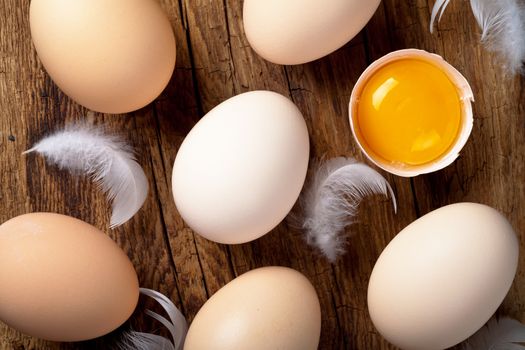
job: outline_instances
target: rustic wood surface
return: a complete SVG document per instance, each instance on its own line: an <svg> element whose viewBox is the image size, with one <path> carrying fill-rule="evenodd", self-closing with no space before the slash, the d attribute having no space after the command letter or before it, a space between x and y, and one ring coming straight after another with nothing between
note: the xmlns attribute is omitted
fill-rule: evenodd
<svg viewBox="0 0 525 350"><path fill-rule="evenodd" d="M498 209L508 217L520 236L524 249L525 219L525 92L523 77L505 78L495 58L479 45L479 33L467 2L453 0L434 36L428 31L432 0L385 0L365 30L348 44L330 56L309 64L285 67L266 62L252 51L243 33L241 0L161 0L162 5L171 20L177 39L177 69L169 86L153 104L129 115L119 116L91 113L70 100L50 80L39 61L31 43L28 19L29 0L2 0L0 6L0 222L26 212L51 211L78 217L104 230L127 252L135 266L142 286L158 290L170 296L190 321L208 297L236 276L256 267L271 265L290 266L304 273L317 288L323 311L321 349L391 349L374 328L367 313L366 296L368 279L376 258L397 232L421 215L446 204L464 201L485 203ZM215 244L193 234L178 214L171 195L171 169L178 148L187 132L211 108L235 94L256 89L270 89L292 98L306 117L311 137L312 159L349 155L363 160L351 136L347 114L347 107L352 88L361 72L375 59L393 50L413 47L438 53L461 71L471 83L475 94L475 125L470 140L459 159L445 170L411 180L388 175L398 199L399 211L394 214L387 200L378 197L368 200L361 208L358 222L349 229L348 253L335 266L328 263L304 243L301 234L282 224L269 234L250 244L231 246ZM20 156L23 151L47 133L67 123L86 119L90 122L126 135L137 151L150 182L151 190L144 207L130 222L115 230L108 230L109 207L103 195L87 179L77 179L44 163L39 156ZM112 335L99 340L78 344L56 344L33 339L0 324L0 349L105 349L112 343ZM525 254L521 256L517 279L499 312L525 321ZM143 330L155 331L162 327L149 319L136 316L131 323Z"/></svg>

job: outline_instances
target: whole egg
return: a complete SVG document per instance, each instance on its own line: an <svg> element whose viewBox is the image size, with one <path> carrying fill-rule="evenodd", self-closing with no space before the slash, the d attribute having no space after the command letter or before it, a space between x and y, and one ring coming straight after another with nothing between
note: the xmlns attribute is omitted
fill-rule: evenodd
<svg viewBox="0 0 525 350"><path fill-rule="evenodd" d="M139 293L138 279L132 264L124 252L105 234L89 224L71 217L52 213L33 213L16 217L0 225L0 310L0 320L19 331L38 338L56 341L79 341L95 338L106 334L117 328L127 320L133 312L137 304Z"/></svg>
<svg viewBox="0 0 525 350"><path fill-rule="evenodd" d="M487 206L473 203L460 203L440 208L420 218L401 231L388 245L382 253L373 269L368 288L368 305L371 318L378 331L390 342L404 350L435 350L449 348L471 336L487 322L502 302L510 288L517 269L519 248L517 238L509 222L497 211Z"/></svg>
<svg viewBox="0 0 525 350"><path fill-rule="evenodd" d="M316 350L318 347L321 329L321 314L319 301L315 289L305 276L293 269L282 267L266 267L253 270L238 277L216 292L204 305L194 319L187 334L184 350L226 350L239 349L262 350L274 349L299 350Z"/></svg>
<svg viewBox="0 0 525 350"><path fill-rule="evenodd" d="M184 140L177 154L174 164L172 178L173 193L177 209L187 224L197 233L212 241L229 244L244 243L255 239L269 232L283 220L296 202L305 180L309 156L309 139L306 124L299 110L288 98L270 91L254 91L235 96L215 107L197 123Z"/></svg>
<svg viewBox="0 0 525 350"><path fill-rule="evenodd" d="M380 0L244 0L243 19L245 34L252 48L265 59L274 63L291 65L304 63L315 60L329 54L343 46L359 33L371 18L380 4Z"/></svg>
<svg viewBox="0 0 525 350"><path fill-rule="evenodd" d="M95 111L109 113L126 113L143 107L155 99L163 90L169 81L175 66L176 50L174 34L169 21L156 0L32 0L30 6L30 22L32 39L41 62L52 79L64 93L80 104Z"/></svg>

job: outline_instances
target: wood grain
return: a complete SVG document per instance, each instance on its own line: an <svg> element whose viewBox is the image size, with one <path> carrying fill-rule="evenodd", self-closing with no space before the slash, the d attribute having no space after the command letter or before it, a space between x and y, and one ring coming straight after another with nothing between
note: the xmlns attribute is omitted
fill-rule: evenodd
<svg viewBox="0 0 525 350"><path fill-rule="evenodd" d="M135 266L142 286L158 290L171 297L191 321L207 298L236 276L257 267L271 265L290 266L304 273L317 288L323 311L321 349L392 349L374 329L367 312L366 293L369 275L380 252L398 231L418 217L443 205L463 201L485 202L503 212L519 233L523 247L525 227L525 92L522 77L505 77L496 58L480 46L478 29L466 2L452 1L434 36L428 30L432 0L385 0L365 30L341 49L326 58L304 65L285 67L265 62L250 48L242 29L242 0L160 0L173 25L178 46L176 71L168 87L154 103L125 117L91 113L70 100L50 80L39 61L31 43L28 20L29 0L3 0L0 5L0 222L25 212L52 211L78 217L106 231L128 254ZM413 179L405 179L388 175L398 199L399 211L394 215L387 200L372 198L362 206L358 222L349 229L348 253L335 265L329 264L305 244L300 233L284 223L262 238L250 244L229 246L212 243L194 234L178 215L171 194L171 169L178 148L191 127L211 108L235 94L258 89L269 89L290 97L304 114L311 136L312 161L342 155L364 160L351 136L347 115L347 106L354 83L368 64L390 51L410 47L419 48L438 53L463 73L471 83L476 99L474 107L476 119L471 138L460 158L446 170ZM105 126L109 131L124 133L135 147L150 182L151 190L144 207L130 222L115 230L108 230L109 208L104 197L88 180L75 178L46 164L40 157L21 156L22 152L44 135L70 122L87 119L91 123ZM77 344L58 344L37 340L0 325L0 349L109 349L117 333L94 341ZM517 278L500 312L525 321L525 259L522 254ZM142 302L131 324L144 330L157 330L159 325L139 315L145 306Z"/></svg>

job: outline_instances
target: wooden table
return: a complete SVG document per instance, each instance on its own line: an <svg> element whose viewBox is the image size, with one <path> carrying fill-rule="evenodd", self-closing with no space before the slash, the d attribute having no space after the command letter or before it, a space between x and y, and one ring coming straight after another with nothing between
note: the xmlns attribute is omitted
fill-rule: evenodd
<svg viewBox="0 0 525 350"><path fill-rule="evenodd" d="M0 7L0 222L26 212L51 211L78 217L104 230L128 253L136 268L142 286L159 290L172 298L190 321L208 297L236 276L257 267L271 265L290 266L304 273L315 285L321 301L323 316L321 349L391 349L375 330L369 318L366 301L367 283L376 258L396 233L419 216L446 204L464 201L485 203L498 209L508 217L523 240L525 232L525 88L523 77L505 78L495 58L480 46L478 30L467 2L453 0L434 36L428 31L432 0L385 0L367 28L351 42L330 56L306 65L284 67L265 62L251 50L243 33L241 0L161 0L171 21L178 41L177 69L167 89L153 104L129 115L120 116L92 114L63 95L46 74L32 47L28 19L29 0L2 0ZM411 180L387 175L398 198L399 210L395 216L387 199L371 198L361 208L358 222L348 229L348 253L333 266L305 244L301 234L283 224L266 236L250 244L231 246L215 244L193 234L176 212L170 186L172 164L183 138L202 115L225 99L242 92L259 89L273 90L293 99L305 116L311 136L312 159L347 156L363 159L350 134L347 106L354 82L370 62L393 50L414 47L438 53L463 73L471 83L475 94L475 123L471 138L459 159L445 170ZM136 150L150 182L150 193L143 208L130 222L115 230L108 229L109 207L104 196L86 179L73 178L67 173L46 165L40 157L24 157L20 154L44 135L70 122L87 121L127 136ZM0 330L0 349L105 348L111 337L83 344L60 345L32 339L1 325ZM520 288L525 282L525 261L522 254L517 279L499 313L525 320L525 292ZM163 327L149 319L138 317L132 323L143 330L153 331Z"/></svg>

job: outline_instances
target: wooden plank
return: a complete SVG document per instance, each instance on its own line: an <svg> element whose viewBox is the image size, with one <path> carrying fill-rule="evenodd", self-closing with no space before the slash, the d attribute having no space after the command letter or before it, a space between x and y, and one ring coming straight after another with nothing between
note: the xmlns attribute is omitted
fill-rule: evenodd
<svg viewBox="0 0 525 350"><path fill-rule="evenodd" d="M396 233L420 215L445 204L461 201L476 201L492 205L506 214L519 232L525 232L525 160L525 116L523 78L504 78L494 57L484 51L478 42L478 31L466 2L452 2L435 35L428 32L431 1L421 0L400 1L385 0L365 31L342 49L327 57L307 65L284 67L265 62L249 46L242 28L242 1L160 0L172 23L177 39L177 69L166 91L151 105L127 116L92 114L77 105L60 92L45 73L31 45L28 21L29 0L5 0L0 7L0 131L1 198L0 220L4 221L19 214L32 211L54 211L82 218L107 232L131 257L143 286L159 290L171 297L191 321L208 297L236 276L253 268L270 265L290 266L304 273L314 284L321 300L323 315L321 349L392 349L375 330L369 318L366 303L366 292L369 275L378 255ZM477 100L475 105L476 121L471 139L457 163L443 171L411 180L388 175L398 199L399 211L395 215L387 199L373 198L362 205L357 223L348 229L348 254L335 265L329 264L305 243L301 233L285 222L264 237L250 244L229 246L212 243L194 234L178 215L171 194L171 169L177 150L189 130L210 109L235 94L258 89L269 89L290 97L304 114L311 136L311 157L313 161L338 156L349 156L364 160L350 134L347 107L353 84L370 62L394 49L417 47L441 54L462 72L472 84ZM75 178L46 164L39 156L22 157L20 153L45 134L67 123L86 120L127 136L137 150L139 159L150 181L151 191L144 207L129 223L116 230L108 230L109 206L104 197L88 180ZM81 344L56 344L33 339L0 325L0 349L81 349L102 348L113 340L114 335ZM519 291L525 277L521 269L503 308L504 313L524 320L524 293ZM146 330L158 330L159 324L138 315L131 324ZM525 266L522 256L519 267Z"/></svg>

